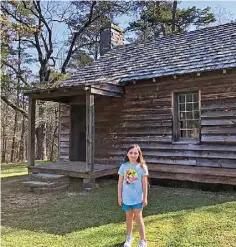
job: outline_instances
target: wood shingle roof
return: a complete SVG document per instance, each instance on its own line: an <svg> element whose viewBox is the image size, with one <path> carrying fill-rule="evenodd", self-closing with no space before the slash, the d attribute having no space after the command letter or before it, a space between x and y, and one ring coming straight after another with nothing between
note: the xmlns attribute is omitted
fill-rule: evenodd
<svg viewBox="0 0 236 247"><path fill-rule="evenodd" d="M77 86L83 84L87 85L101 83L109 83L118 84L129 81L142 79L153 78L171 75L178 75L196 72L210 71L220 69L236 67L236 22L226 24L180 34L171 35L145 42L129 44L114 48L92 64L83 68L66 80L61 83L59 87Z"/></svg>

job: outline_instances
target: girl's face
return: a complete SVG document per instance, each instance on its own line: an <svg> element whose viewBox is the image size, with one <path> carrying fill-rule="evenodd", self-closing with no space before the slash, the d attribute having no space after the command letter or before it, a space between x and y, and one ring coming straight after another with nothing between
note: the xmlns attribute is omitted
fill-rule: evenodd
<svg viewBox="0 0 236 247"><path fill-rule="evenodd" d="M136 162L139 156L139 152L137 148L135 147L131 149L130 149L127 154L128 157L130 162Z"/></svg>

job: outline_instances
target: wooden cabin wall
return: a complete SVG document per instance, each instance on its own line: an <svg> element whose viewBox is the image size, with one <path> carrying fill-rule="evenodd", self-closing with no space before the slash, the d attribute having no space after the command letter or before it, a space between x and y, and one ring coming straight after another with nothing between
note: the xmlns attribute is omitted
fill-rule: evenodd
<svg viewBox="0 0 236 247"><path fill-rule="evenodd" d="M66 104L60 104L60 112L59 131L59 159L63 161L69 161L69 155L70 137L70 105Z"/></svg>
<svg viewBox="0 0 236 247"><path fill-rule="evenodd" d="M135 143L139 144L144 152L145 158L149 164L168 165L175 165L236 168L236 74L224 75L222 73L209 73L200 77L194 76L185 76L175 79L174 78L158 79L155 83L151 80L138 82L134 85L127 85L125 88L125 95L120 98L99 97L95 101L95 163L108 164L120 164L125 156L127 147L131 144ZM172 144L172 92L192 91L201 90L201 144Z"/></svg>

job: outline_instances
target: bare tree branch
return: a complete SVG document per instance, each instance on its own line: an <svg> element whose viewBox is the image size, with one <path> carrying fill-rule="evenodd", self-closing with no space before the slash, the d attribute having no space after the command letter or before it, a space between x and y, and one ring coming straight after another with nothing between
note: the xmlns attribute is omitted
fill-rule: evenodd
<svg viewBox="0 0 236 247"><path fill-rule="evenodd" d="M35 48L37 46L36 43L35 43L31 40L25 39L21 39L22 42L28 42L34 46Z"/></svg>
<svg viewBox="0 0 236 247"><path fill-rule="evenodd" d="M24 117L28 118L28 115L26 111L15 104L9 100L6 96L2 95L1 94L1 99L8 105L16 111L20 112Z"/></svg>
<svg viewBox="0 0 236 247"><path fill-rule="evenodd" d="M62 66L61 71L62 73L66 73L66 67L68 64L72 54L73 54L72 52L76 41L80 34L92 23L101 16L99 16L99 15L94 18L93 19L93 14L94 8L96 4L96 1L93 1L91 6L90 11L89 17L88 19L80 29L78 32L75 32L70 45L69 50L67 54L67 56Z"/></svg>
<svg viewBox="0 0 236 247"><path fill-rule="evenodd" d="M6 65L8 67L12 69L20 80L28 87L30 87L30 86L27 82L23 77L20 70L19 72L18 69L13 66L13 65L6 61L2 61L2 63Z"/></svg>
<svg viewBox="0 0 236 247"><path fill-rule="evenodd" d="M77 51L82 48L87 46L94 45L96 43L98 43L98 41L94 41L96 40L93 41L89 43L87 43L80 45L73 50L72 51L72 55Z"/></svg>
<svg viewBox="0 0 236 247"><path fill-rule="evenodd" d="M37 7L37 8L39 15L40 19L46 27L49 35L48 39L49 45L49 52L47 54L47 58L48 60L53 52L52 36L52 31L49 26L44 17L42 14L41 5L40 6L40 1L36 1ZM33 3L35 4L35 0Z"/></svg>
<svg viewBox="0 0 236 247"><path fill-rule="evenodd" d="M40 36L43 42L46 52L47 53L49 53L49 51L47 43L42 33L41 34Z"/></svg>
<svg viewBox="0 0 236 247"><path fill-rule="evenodd" d="M9 106L16 111L20 112L24 117L28 119L28 113L23 109L18 106L12 102L5 96L1 95L1 99ZM46 137L47 140L52 143L53 141ZM58 146L55 142L53 143L57 146Z"/></svg>
<svg viewBox="0 0 236 247"><path fill-rule="evenodd" d="M3 6L5 5L1 5L1 8L3 11L4 12L14 19L16 21L28 27L28 28L32 28L32 26L31 26L26 22L25 22L21 19L19 18L15 15L9 11L8 10L8 9Z"/></svg>

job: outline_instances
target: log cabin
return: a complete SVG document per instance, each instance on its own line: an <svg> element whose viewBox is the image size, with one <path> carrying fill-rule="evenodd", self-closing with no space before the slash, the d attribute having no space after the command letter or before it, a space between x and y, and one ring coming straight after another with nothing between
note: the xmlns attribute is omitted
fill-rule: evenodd
<svg viewBox="0 0 236 247"><path fill-rule="evenodd" d="M91 65L83 68L58 85L43 89L33 89L25 93L29 98L28 168L30 172L43 172L61 174L83 178L85 184L90 182L99 177L117 173L118 168L122 161L130 144L136 143L140 145L149 169L151 178L190 181L204 183L211 183L236 185L236 22L226 24L178 34L174 34L148 41L129 44L124 44L124 34L122 29L110 24L101 35L101 57ZM35 105L37 100L54 101L60 103L59 150L58 162L47 166L35 165L34 157Z"/></svg>

